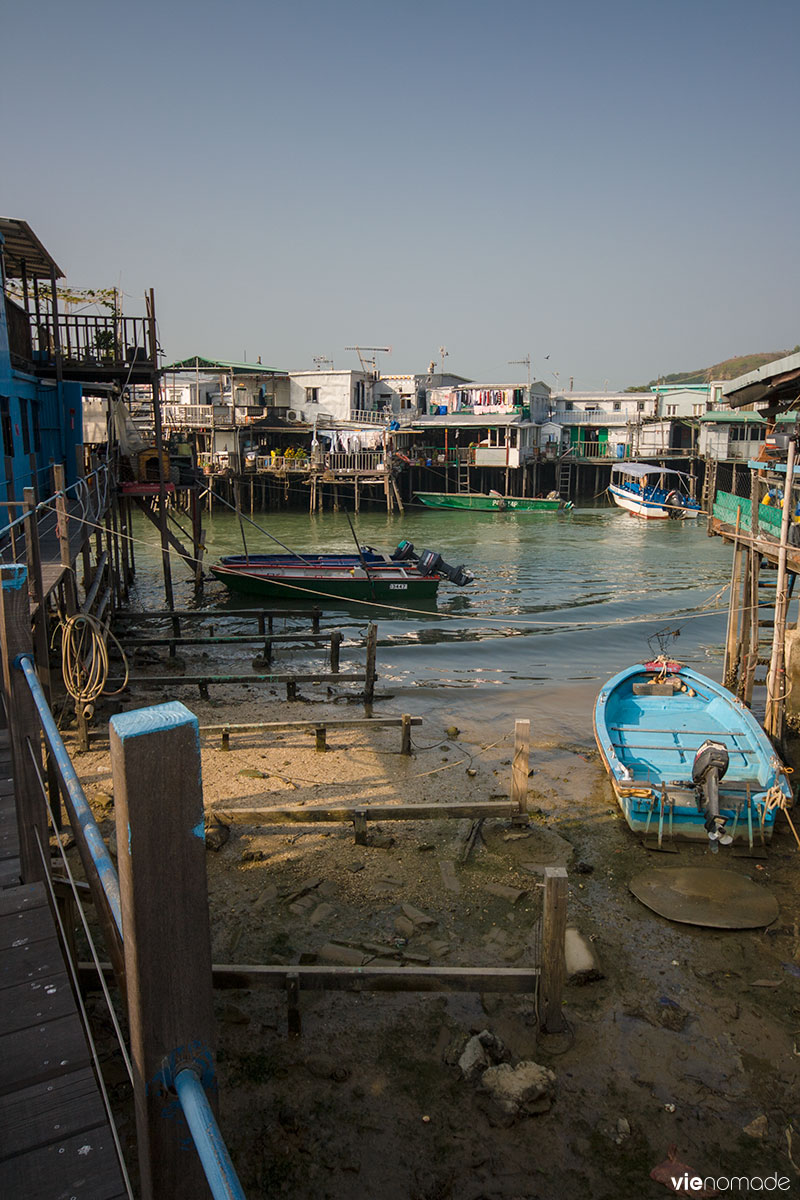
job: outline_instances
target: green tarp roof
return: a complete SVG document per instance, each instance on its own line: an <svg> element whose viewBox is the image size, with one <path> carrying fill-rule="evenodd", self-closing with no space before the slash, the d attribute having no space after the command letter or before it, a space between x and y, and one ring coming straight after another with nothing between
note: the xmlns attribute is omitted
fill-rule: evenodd
<svg viewBox="0 0 800 1200"><path fill-rule="evenodd" d="M285 370L264 365L260 363L245 363L226 360L206 358L201 356L192 356L163 366L162 371L185 371L189 370L222 373L236 375L258 376L287 375Z"/></svg>
<svg viewBox="0 0 800 1200"><path fill-rule="evenodd" d="M766 424L765 420L759 413L751 411L712 410L699 417L700 423L738 424L751 423Z"/></svg>

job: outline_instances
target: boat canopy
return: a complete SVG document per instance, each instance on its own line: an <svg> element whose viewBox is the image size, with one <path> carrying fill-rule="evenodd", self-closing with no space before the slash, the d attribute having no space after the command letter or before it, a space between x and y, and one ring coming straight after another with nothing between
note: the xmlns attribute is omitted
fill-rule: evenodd
<svg viewBox="0 0 800 1200"><path fill-rule="evenodd" d="M613 464L612 473L639 478L666 475L674 475L683 479L689 478L687 474L678 470L664 467L657 464L639 463L627 463L623 464Z"/></svg>

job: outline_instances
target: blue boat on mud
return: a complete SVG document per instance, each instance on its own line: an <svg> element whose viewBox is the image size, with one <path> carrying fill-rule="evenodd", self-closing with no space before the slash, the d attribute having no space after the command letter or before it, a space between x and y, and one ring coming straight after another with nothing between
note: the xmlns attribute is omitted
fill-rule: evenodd
<svg viewBox="0 0 800 1200"><path fill-rule="evenodd" d="M613 676L600 692L594 710L595 738L619 803L631 830L656 838L659 849L672 837L706 841L713 852L735 841L763 845L771 840L777 808L791 805L792 793L784 768L762 728L742 702L721 685L692 670L662 657L656 661L632 666Z"/></svg>

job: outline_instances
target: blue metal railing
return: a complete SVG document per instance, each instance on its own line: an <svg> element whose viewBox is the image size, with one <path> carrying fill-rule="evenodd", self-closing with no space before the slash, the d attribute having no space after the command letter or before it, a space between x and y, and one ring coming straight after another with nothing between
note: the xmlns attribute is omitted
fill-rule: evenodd
<svg viewBox="0 0 800 1200"><path fill-rule="evenodd" d="M174 1083L182 1109L191 1133L207 1180L215 1200L245 1200L245 1195L222 1137L203 1085L195 1070L187 1067L177 1071L174 1078Z"/></svg>
<svg viewBox="0 0 800 1200"><path fill-rule="evenodd" d="M46 697L38 678L32 656L20 655L15 661L15 665L22 671L28 684L39 718L46 741L68 794L76 822L80 829L96 870L121 940L122 924L120 890L118 876L70 758L51 713Z"/></svg>
<svg viewBox="0 0 800 1200"><path fill-rule="evenodd" d="M68 795L75 822L80 829L95 868L121 940L122 924L119 878L53 717L30 655L18 655L13 665L24 674L37 710L46 742ZM167 1082L175 1088L214 1200L245 1200L245 1196L199 1075L192 1066L182 1065ZM17 571L23 571L25 567L17 566Z"/></svg>

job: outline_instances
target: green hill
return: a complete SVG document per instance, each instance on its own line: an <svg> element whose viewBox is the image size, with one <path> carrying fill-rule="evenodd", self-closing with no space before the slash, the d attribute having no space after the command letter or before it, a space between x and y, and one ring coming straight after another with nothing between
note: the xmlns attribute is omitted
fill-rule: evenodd
<svg viewBox="0 0 800 1200"><path fill-rule="evenodd" d="M730 380L755 370L768 363L800 350L800 346L795 346L793 350L778 350L734 357L709 367L691 371L668 374L652 380L646 384L627 387L626 392L644 392L658 384L678 385L685 384L703 384L715 380Z"/></svg>

